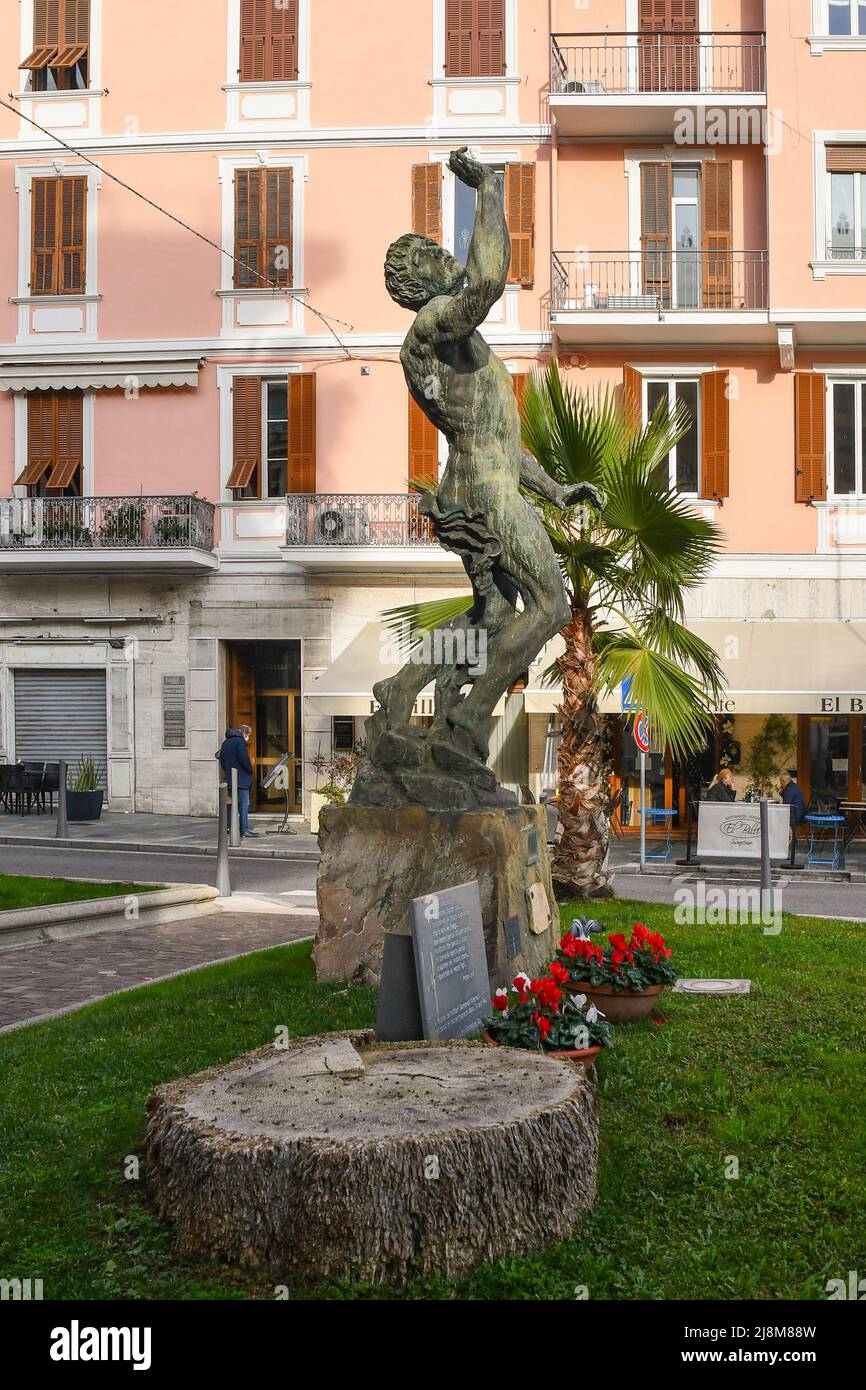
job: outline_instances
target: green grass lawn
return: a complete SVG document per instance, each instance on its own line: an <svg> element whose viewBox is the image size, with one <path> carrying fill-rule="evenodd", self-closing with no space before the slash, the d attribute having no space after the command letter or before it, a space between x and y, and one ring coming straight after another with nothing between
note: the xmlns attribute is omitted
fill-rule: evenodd
<svg viewBox="0 0 866 1390"><path fill-rule="evenodd" d="M155 890L146 886L118 883L85 883L47 877L34 877L0 874L0 911L71 902L146 892Z"/></svg>
<svg viewBox="0 0 866 1390"><path fill-rule="evenodd" d="M597 909L608 928L627 928L637 919L666 933L683 974L751 977L752 997L704 1000L665 994L659 1020L617 1029L617 1051L602 1058L600 1094L602 1149L596 1210L570 1241L537 1256L514 1257L481 1268L456 1284L439 1282L407 1288L406 1297L569 1299L585 1284L591 1298L822 1298L828 1278L866 1271L866 1036L864 928L852 923L787 918L778 938L749 926L673 927L670 908L614 902ZM124 1158L141 1148L145 1099L151 1088L270 1041L281 1023L295 1035L370 1024L376 1001L372 991L316 984L306 943L260 953L97 1003L77 1013L0 1037L0 1276L44 1278L46 1298L272 1298L275 1278L174 1256L171 1234L154 1221L137 1183L123 1179ZM393 1290L329 1288L296 1291L299 1297L395 1297ZM733 1157L739 1161L739 1178L726 1178Z"/></svg>

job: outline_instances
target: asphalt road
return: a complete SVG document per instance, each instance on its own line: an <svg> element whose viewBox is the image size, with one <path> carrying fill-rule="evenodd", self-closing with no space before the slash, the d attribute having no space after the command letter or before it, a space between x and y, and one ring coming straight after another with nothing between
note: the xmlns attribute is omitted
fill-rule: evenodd
<svg viewBox="0 0 866 1390"><path fill-rule="evenodd" d="M146 883L171 882L215 884L216 860L214 856L115 851L0 845L0 872L60 878L67 877L105 881ZM232 856L230 862L233 890L246 892L279 893L295 889L314 890L316 881L317 863Z"/></svg>

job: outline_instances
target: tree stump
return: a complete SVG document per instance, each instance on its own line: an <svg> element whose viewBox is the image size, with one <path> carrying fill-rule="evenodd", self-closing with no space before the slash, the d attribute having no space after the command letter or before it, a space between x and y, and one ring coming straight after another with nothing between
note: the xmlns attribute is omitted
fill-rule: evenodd
<svg viewBox="0 0 866 1390"><path fill-rule="evenodd" d="M596 1189L597 1121L593 1092L583 1068L543 1055L469 1042L380 1044L369 1031L296 1040L286 1050L268 1046L222 1066L159 1088L148 1098L147 1175L159 1215L175 1228L182 1253L208 1252L233 1263L266 1267L288 1278L401 1284L413 1277L458 1274L480 1261L538 1248L566 1237L592 1206Z"/></svg>

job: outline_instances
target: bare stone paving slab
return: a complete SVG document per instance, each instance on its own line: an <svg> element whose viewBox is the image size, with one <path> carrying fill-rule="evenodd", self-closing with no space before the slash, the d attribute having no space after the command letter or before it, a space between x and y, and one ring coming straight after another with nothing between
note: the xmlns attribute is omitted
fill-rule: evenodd
<svg viewBox="0 0 866 1390"><path fill-rule="evenodd" d="M0 957L0 1031L56 1013L68 1011L121 990L130 989L208 964L311 937L310 918L284 914L225 912L198 919L188 919L88 937L7 950Z"/></svg>

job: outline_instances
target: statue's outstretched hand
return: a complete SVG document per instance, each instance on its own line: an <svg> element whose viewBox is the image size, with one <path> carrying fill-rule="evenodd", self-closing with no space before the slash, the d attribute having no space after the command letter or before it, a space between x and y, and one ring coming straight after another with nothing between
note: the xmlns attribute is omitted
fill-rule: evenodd
<svg viewBox="0 0 866 1390"><path fill-rule="evenodd" d="M470 187L477 188L481 186L486 171L484 166L469 154L468 147L464 146L452 152L449 158L449 167L459 180Z"/></svg>
<svg viewBox="0 0 866 1390"><path fill-rule="evenodd" d="M567 486L562 489L562 507L569 507L583 503L587 503L598 511L603 509L607 500L604 493L588 482L581 483Z"/></svg>

